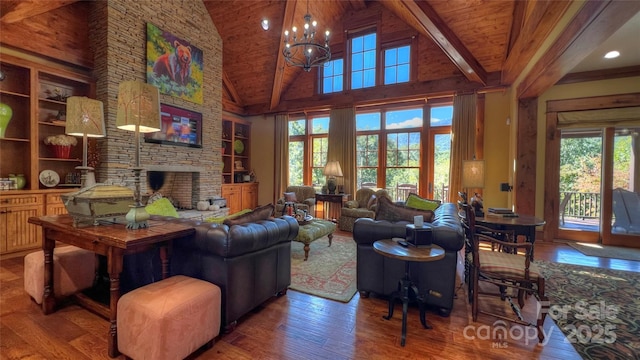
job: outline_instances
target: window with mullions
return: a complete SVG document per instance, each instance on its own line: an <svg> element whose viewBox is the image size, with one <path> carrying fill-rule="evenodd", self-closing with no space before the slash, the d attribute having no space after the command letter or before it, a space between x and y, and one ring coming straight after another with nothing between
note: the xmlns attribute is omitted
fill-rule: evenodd
<svg viewBox="0 0 640 360"><path fill-rule="evenodd" d="M343 81L344 83L343 74L344 69L343 63L343 59L335 59L326 63L322 68L322 93L330 93L343 91Z"/></svg>
<svg viewBox="0 0 640 360"><path fill-rule="evenodd" d="M380 112L373 112L371 113L364 113L356 114L356 125L357 137L356 135L357 147L356 159L357 163L357 184L358 188L364 187L363 185L371 187L377 187L377 181L379 161L379 141L380 137L379 133L381 126L381 116Z"/></svg>
<svg viewBox="0 0 640 360"><path fill-rule="evenodd" d="M289 121L289 185L299 185L312 184L320 188L324 182L323 170L327 160L329 116L317 116L304 119L294 119ZM309 162L304 160L309 158Z"/></svg>
<svg viewBox="0 0 640 360"><path fill-rule="evenodd" d="M376 58L377 54L376 47L376 32L357 37L351 38L351 47L350 51L351 57L351 89L357 89L376 86Z"/></svg>
<svg viewBox="0 0 640 360"><path fill-rule="evenodd" d="M407 82L410 80L410 55L411 49L410 45L409 45L384 50L384 84L386 85Z"/></svg>

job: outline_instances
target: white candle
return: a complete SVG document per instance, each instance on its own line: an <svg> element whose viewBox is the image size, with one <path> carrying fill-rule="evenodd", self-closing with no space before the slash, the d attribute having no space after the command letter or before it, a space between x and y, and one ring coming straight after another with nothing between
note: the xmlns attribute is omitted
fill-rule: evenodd
<svg viewBox="0 0 640 360"><path fill-rule="evenodd" d="M414 226L417 227L423 227L424 223L424 220L422 215L416 215L418 216L414 216Z"/></svg>

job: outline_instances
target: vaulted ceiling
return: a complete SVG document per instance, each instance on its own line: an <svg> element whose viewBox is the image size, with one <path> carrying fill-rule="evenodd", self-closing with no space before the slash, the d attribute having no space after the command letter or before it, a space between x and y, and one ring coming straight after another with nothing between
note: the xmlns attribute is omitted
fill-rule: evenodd
<svg viewBox="0 0 640 360"><path fill-rule="evenodd" d="M226 110L243 114L253 114L332 105L359 103L472 91L489 91L510 86L526 69L528 73L517 89L517 97L535 97L560 80L577 65L595 70L579 63L640 11L640 1L585 1L441 0L418 1L375 0L204 0L204 4L223 40L223 104ZM417 63L413 81L407 84L344 92L333 95L317 95L317 73L286 66L282 56L283 30L302 25L303 16L308 12L318 21L320 29L331 29L331 49L334 56L345 56L346 32L374 25L378 31L380 44L410 40L417 50L414 57ZM37 52L33 47L42 32L51 31L51 23L56 17L73 18L68 16L77 8L88 9L89 3L70 0L1 0L0 5L0 36L4 44ZM75 34L76 38L67 40L80 46L87 28L86 18L57 24L67 29L60 34ZM640 60L616 72L628 74L640 74ZM548 45L548 50L531 69L527 67L537 50ZM90 67L92 60L78 48L76 64ZM559 25L565 28L551 45L543 43ZM52 46L46 50L51 57L63 59L66 54ZM269 31L262 30L259 23L266 18L272 23ZM24 31L30 31L33 41L25 43ZM639 16L635 16L636 28L640 29ZM9 30L18 28L27 29L22 32ZM567 23L567 13L572 15Z"/></svg>

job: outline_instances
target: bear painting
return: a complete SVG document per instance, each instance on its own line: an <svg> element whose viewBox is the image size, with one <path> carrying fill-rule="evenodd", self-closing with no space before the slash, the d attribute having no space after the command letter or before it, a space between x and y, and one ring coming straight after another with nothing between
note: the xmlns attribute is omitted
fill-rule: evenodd
<svg viewBox="0 0 640 360"><path fill-rule="evenodd" d="M160 29L151 23L147 23L147 82L159 88L161 93L184 99L199 104L203 104L203 60L202 51L188 42Z"/></svg>
<svg viewBox="0 0 640 360"><path fill-rule="evenodd" d="M177 39L174 43L174 48L170 53L166 53L160 56L155 62L153 69L154 73L158 76L166 75L173 81L182 86L186 86L189 81L191 73L191 65L192 59L190 46L181 45Z"/></svg>

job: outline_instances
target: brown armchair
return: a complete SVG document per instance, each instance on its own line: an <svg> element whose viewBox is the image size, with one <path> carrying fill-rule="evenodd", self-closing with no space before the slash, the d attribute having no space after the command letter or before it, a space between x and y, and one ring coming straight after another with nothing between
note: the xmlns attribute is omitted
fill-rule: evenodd
<svg viewBox="0 0 640 360"><path fill-rule="evenodd" d="M309 215L314 216L315 196L316 190L311 186L287 186L285 193L290 197L295 197L295 201L293 201L297 210L305 210ZM285 202L289 202L290 198L286 199L284 193L281 198L277 200L275 211L275 215L281 215L283 210L285 206Z"/></svg>
<svg viewBox="0 0 640 360"><path fill-rule="evenodd" d="M346 202L341 210L341 214L339 220L339 226L340 230L352 232L355 221L359 218L370 218L374 220L377 203L377 199L383 196L391 199L386 190L382 189L376 191L370 188L362 188L357 190L354 199Z"/></svg>

